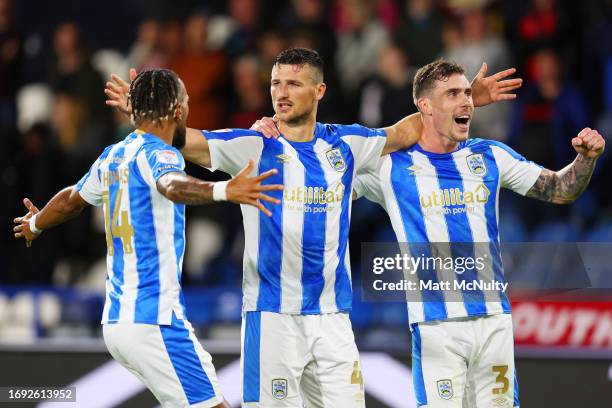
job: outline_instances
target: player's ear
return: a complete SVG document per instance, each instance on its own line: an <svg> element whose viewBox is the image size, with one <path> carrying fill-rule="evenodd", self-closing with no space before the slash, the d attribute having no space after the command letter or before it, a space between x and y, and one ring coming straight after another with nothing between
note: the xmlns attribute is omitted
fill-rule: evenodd
<svg viewBox="0 0 612 408"><path fill-rule="evenodd" d="M417 100L417 107L420 112L426 115L430 115L432 114L432 110L431 103L429 99L424 97L422 97Z"/></svg>
<svg viewBox="0 0 612 408"><path fill-rule="evenodd" d="M326 84L322 82L317 85L317 91L316 100L319 101L323 98L326 91Z"/></svg>
<svg viewBox="0 0 612 408"><path fill-rule="evenodd" d="M179 122L182 120L183 114L183 110L181 105L179 105L175 108L174 113L174 119Z"/></svg>

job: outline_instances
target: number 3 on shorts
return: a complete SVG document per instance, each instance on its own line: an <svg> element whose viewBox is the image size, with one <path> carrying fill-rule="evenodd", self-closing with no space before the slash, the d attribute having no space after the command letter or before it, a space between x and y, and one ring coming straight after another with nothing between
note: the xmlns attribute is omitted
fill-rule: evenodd
<svg viewBox="0 0 612 408"><path fill-rule="evenodd" d="M500 365L498 366L492 366L492 371L497 374L495 382L502 384L501 387L493 388L492 393L495 395L504 394L508 391L509 387L509 381L506 375L508 371L508 365Z"/></svg>

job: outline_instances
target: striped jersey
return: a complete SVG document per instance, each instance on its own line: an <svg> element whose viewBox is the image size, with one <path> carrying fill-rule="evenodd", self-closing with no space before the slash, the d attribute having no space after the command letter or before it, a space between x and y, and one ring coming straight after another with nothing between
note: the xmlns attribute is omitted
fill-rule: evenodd
<svg viewBox="0 0 612 408"><path fill-rule="evenodd" d="M352 301L348 239L351 205L351 194L354 177L359 172L369 171L375 168L386 141L385 130L365 128L359 125L334 125L317 123L313 140L309 142L292 142L282 136L277 139L267 139L257 132L249 130L228 129L204 133L209 145L212 171L218 169L235 176L252 158L256 164L254 173L259 174L271 169L278 169L277 174L265 180L263 184L283 184L285 189L268 194L281 200L281 205L267 205L273 216L268 217L253 206L242 206L245 238L243 289L243 309L247 311L266 311L290 314L321 314L350 310Z"/></svg>
<svg viewBox="0 0 612 408"><path fill-rule="evenodd" d="M106 299L101 323L139 323L171 325L173 313L179 319L184 319L184 304L181 286L181 269L185 245L184 229L185 221L185 206L170 201L157 190L156 183L161 176L170 172L184 172L184 160L180 152L157 137L137 130L118 143L107 147L88 172L75 186L83 199L92 205L103 207L107 245L107 264Z"/></svg>
<svg viewBox="0 0 612 408"><path fill-rule="evenodd" d="M412 257L435 258L433 251L453 257L466 256L481 260L483 268L473 267L467 272L451 270L451 279L458 281L457 291L433 290L432 286L418 286L418 290L407 290L407 298L410 323L470 316L510 313L510 303L504 290L500 287L481 291L477 289L465 290L463 284L473 281L494 281L504 283L498 232L498 201L500 188L504 187L523 195L531 188L541 173L541 167L529 161L504 144L493 140L469 139L460 144L457 150L451 153L439 154L423 150L418 144L407 150L399 151L381 158L375 171L357 177L355 184L356 193L382 205L387 211L402 252ZM415 283L444 280L439 267L432 267L433 272L415 271Z"/></svg>

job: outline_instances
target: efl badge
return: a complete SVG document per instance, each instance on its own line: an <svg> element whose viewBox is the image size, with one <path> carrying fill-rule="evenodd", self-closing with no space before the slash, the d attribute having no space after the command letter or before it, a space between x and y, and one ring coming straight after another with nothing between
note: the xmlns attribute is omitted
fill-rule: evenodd
<svg viewBox="0 0 612 408"><path fill-rule="evenodd" d="M287 396L287 380L285 379L273 379L272 382L272 394L274 398L278 400L282 400L286 398Z"/></svg>
<svg viewBox="0 0 612 408"><path fill-rule="evenodd" d="M344 172L346 169L346 164L339 148L335 148L330 150L325 153L328 160L333 169L339 172Z"/></svg>
<svg viewBox="0 0 612 408"><path fill-rule="evenodd" d="M479 154L472 154L467 156L466 160L471 173L477 176L484 176L487 172L487 168L482 154L478 153Z"/></svg>
<svg viewBox="0 0 612 408"><path fill-rule="evenodd" d="M438 391L440 397L445 400L449 400L453 397L453 393L452 382L450 379L444 379L446 380L441 380L437 381L437 385Z"/></svg>
<svg viewBox="0 0 612 408"><path fill-rule="evenodd" d="M160 163L167 164L178 165L180 161L178 156L177 153L171 150L161 150L157 152L157 158Z"/></svg>

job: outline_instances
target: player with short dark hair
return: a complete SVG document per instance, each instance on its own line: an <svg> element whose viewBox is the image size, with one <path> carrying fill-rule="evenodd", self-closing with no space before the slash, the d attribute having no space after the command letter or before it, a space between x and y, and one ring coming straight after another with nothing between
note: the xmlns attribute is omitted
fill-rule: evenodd
<svg viewBox="0 0 612 408"><path fill-rule="evenodd" d="M412 257L429 256L484 260L482 269L476 264L463 270L441 267L416 269L405 274L405 278L413 282L416 289L407 291L409 321L412 334L413 380L418 407L519 407L513 349L513 337L510 302L501 284L496 284L489 289L471 289L465 285L480 281L504 283L498 232L498 201L500 188L504 187L525 196L560 204L571 203L585 190L598 158L603 152L605 141L597 131L585 128L571 142L578 155L574 162L556 173L527 160L505 144L492 140L469 138L469 126L474 113L473 90L461 67L454 63L441 60L424 66L416 72L414 101L425 126L417 145L383 157L375 171L358 176L354 184L356 193L382 205L388 213L402 251ZM449 283L446 287L420 286L422 282Z"/></svg>
<svg viewBox="0 0 612 408"><path fill-rule="evenodd" d="M49 201L40 212L28 199L23 200L29 214L15 219L15 238L25 238L28 245L45 230L75 217L88 205L103 206L107 244L107 294L102 319L104 339L110 353L116 360L142 380L164 407L228 407L221 395L211 357L199 343L186 316L181 284L181 273L185 244L185 204L201 204L222 200L258 206L268 213L258 200L279 204L277 200L268 196L263 192L283 189L277 185L262 185L262 181L276 173L274 169L252 178L248 176L253 167L252 161L229 182L210 183L185 175L183 155L171 145L184 146L189 97L182 82L173 71L165 70L151 70L140 73L131 84L129 97L133 111L131 117L137 129L122 141L106 148L87 173L76 185L65 188Z"/></svg>

